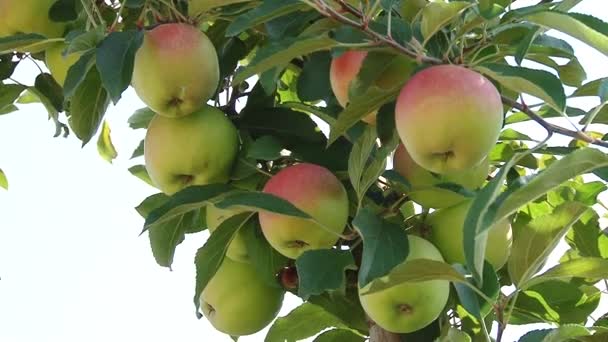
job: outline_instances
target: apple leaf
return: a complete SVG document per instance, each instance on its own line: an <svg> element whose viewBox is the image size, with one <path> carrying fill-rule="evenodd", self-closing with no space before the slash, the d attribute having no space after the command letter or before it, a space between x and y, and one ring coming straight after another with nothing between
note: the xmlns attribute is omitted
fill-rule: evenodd
<svg viewBox="0 0 608 342"><path fill-rule="evenodd" d="M208 184L210 185L192 186L188 187L172 195L166 203L151 212L146 219L142 233L155 225L159 225L182 215L190 211L206 206L208 202L230 191L235 190L232 186L225 184Z"/></svg>
<svg viewBox="0 0 608 342"><path fill-rule="evenodd" d="M226 37L233 37L250 28L264 23L273 19L290 13L308 8L307 5L297 0L264 0L261 5L239 16L230 24L226 30Z"/></svg>
<svg viewBox="0 0 608 342"><path fill-rule="evenodd" d="M75 0L57 0L50 8L49 13L49 17L52 21L59 22L67 22L75 20L78 18L78 14Z"/></svg>
<svg viewBox="0 0 608 342"><path fill-rule="evenodd" d="M366 341L366 338L350 330L342 329L333 329L324 332L316 337L313 342L342 342L346 341L351 342L362 342Z"/></svg>
<svg viewBox="0 0 608 342"><path fill-rule="evenodd" d="M297 80L297 96L303 101L313 101L327 98L330 93L331 95L331 84L328 76L331 62L331 57L329 53L324 51L311 54L305 63L301 72Z"/></svg>
<svg viewBox="0 0 608 342"><path fill-rule="evenodd" d="M252 220L252 223L247 225L242 228L242 234L245 238L246 247L250 262L256 268L257 272L269 286L281 286L277 281L276 274L289 263L289 259L282 255L272 248L265 238L260 228L258 220Z"/></svg>
<svg viewBox="0 0 608 342"><path fill-rule="evenodd" d="M45 36L35 33L20 34L22 33L0 38L0 55L9 54L13 53L15 51L22 52L36 50L43 50L58 42L63 41L63 38L59 38L47 39Z"/></svg>
<svg viewBox="0 0 608 342"><path fill-rule="evenodd" d="M594 280L603 279L608 279L608 260L603 258L591 257L586 258L582 257L556 265L545 272L531 279L523 285L526 289L534 285L542 283L549 280L555 280L575 278L589 278Z"/></svg>
<svg viewBox="0 0 608 342"><path fill-rule="evenodd" d="M608 24L592 16L576 13L565 13L557 11L537 11L523 17L524 19L547 28L557 30L576 38L582 41L606 55L608 55Z"/></svg>
<svg viewBox="0 0 608 342"><path fill-rule="evenodd" d="M437 342L471 342L472 340L470 336L465 332L459 329L454 327L450 327L445 334L438 339Z"/></svg>
<svg viewBox="0 0 608 342"><path fill-rule="evenodd" d="M603 83L608 81L608 78L601 78L586 83L584 84L574 91L570 97L599 96L599 90Z"/></svg>
<svg viewBox="0 0 608 342"><path fill-rule="evenodd" d="M597 257L608 258L608 232L604 232L600 225L598 213L589 209L573 226L571 230L569 230L566 236L566 242L573 248L575 248L580 256L589 257Z"/></svg>
<svg viewBox="0 0 608 342"><path fill-rule="evenodd" d="M14 103L16 101L26 88L25 86L14 84L6 84L0 83L0 108L3 108Z"/></svg>
<svg viewBox="0 0 608 342"><path fill-rule="evenodd" d="M0 187L5 188L3 189L8 190L8 186L9 186L7 177L6 176L6 175L2 169L0 169Z"/></svg>
<svg viewBox="0 0 608 342"><path fill-rule="evenodd" d="M242 192L238 191L227 195L215 204L215 206L221 209L226 209L232 207L241 207L255 211L267 211L279 214L307 219L312 219L312 217L296 207L288 201L274 195L262 192Z"/></svg>
<svg viewBox="0 0 608 342"><path fill-rule="evenodd" d="M47 73L41 73L36 77L34 86L37 91L48 99L57 112L62 112L64 109L64 100L63 89L51 75Z"/></svg>
<svg viewBox="0 0 608 342"><path fill-rule="evenodd" d="M298 289L298 295L306 301L312 295L317 295L330 290L335 290L344 288L345 284L345 269L356 270L355 261L350 251L338 250L336 249L306 250L296 261L296 266L298 273L299 284Z"/></svg>
<svg viewBox="0 0 608 342"><path fill-rule="evenodd" d="M152 211L162 206L169 200L169 196L163 193L158 193L150 196L145 199L134 209L142 216L142 218L146 219Z"/></svg>
<svg viewBox="0 0 608 342"><path fill-rule="evenodd" d="M282 143L272 136L267 135L261 137L255 141L253 143L249 148L247 154L247 158L266 160L270 161L275 160L281 157L281 152L283 149Z"/></svg>
<svg viewBox="0 0 608 342"><path fill-rule="evenodd" d="M113 144L110 136L111 132L109 124L105 121L104 121L101 132L98 138L97 144L97 148L98 152L102 158L110 163L117 157L117 152Z"/></svg>
<svg viewBox="0 0 608 342"><path fill-rule="evenodd" d="M81 56L78 61L69 68L63 85L64 95L67 100L72 97L80 85L84 82L93 66L96 64L95 55L94 51L88 51Z"/></svg>
<svg viewBox="0 0 608 342"><path fill-rule="evenodd" d="M128 30L130 31L114 32L110 33L98 46L96 50L96 55L97 67L100 73L103 85L110 95L110 96L115 105L121 97L122 92L130 85L134 64L135 55L143 41L144 34L142 30Z"/></svg>
<svg viewBox="0 0 608 342"><path fill-rule="evenodd" d="M135 150L133 152L130 158L131 159L133 159L144 155L144 147L145 141L142 139Z"/></svg>
<svg viewBox="0 0 608 342"><path fill-rule="evenodd" d="M406 233L399 225L389 222L380 218L373 213L371 209L366 208L362 208L352 222L354 227L358 230L363 240L363 254L358 278L359 286L363 287L375 279L385 276L396 266L402 263L406 258L409 252L409 245Z"/></svg>
<svg viewBox="0 0 608 342"><path fill-rule="evenodd" d="M460 1L454 1L449 3L437 2L428 3L422 11L422 17L420 25L420 29L422 34L425 39L425 42L442 28L459 15L462 11L471 6L470 2Z"/></svg>
<svg viewBox="0 0 608 342"><path fill-rule="evenodd" d="M578 338L591 335L591 332L585 327L581 325L565 324L557 328L552 329L534 330L527 333L520 338L518 342L559 342L575 340L580 340Z"/></svg>
<svg viewBox="0 0 608 342"><path fill-rule="evenodd" d="M131 174L153 187L155 187L144 165L135 165L131 167L128 170Z"/></svg>
<svg viewBox="0 0 608 342"><path fill-rule="evenodd" d="M545 101L555 109L559 111L563 111L566 104L566 98L563 86L560 80L555 76L547 71L511 66L503 64L493 64L489 63L476 66L475 69L495 80L502 85L514 91L529 94L539 98Z"/></svg>
<svg viewBox="0 0 608 342"><path fill-rule="evenodd" d="M152 118L157 114L147 107L136 110L129 118L128 121L129 125L132 129L136 129L147 128Z"/></svg>
<svg viewBox="0 0 608 342"><path fill-rule="evenodd" d="M0 115L3 115L11 113L16 111L20 109L19 108L13 104L10 104L0 108Z"/></svg>
<svg viewBox="0 0 608 342"><path fill-rule="evenodd" d="M72 53L89 51L96 48L99 43L105 38L105 30L103 26L99 26L98 28L90 30L74 36L70 37L72 34L71 32L66 38L66 42L68 45L65 52L67 54L72 54Z"/></svg>
<svg viewBox="0 0 608 342"><path fill-rule="evenodd" d="M110 103L110 99L107 92L102 86L100 76L96 69L91 69L81 84L75 89L74 93L68 100L67 112L70 114L69 123L72 130L85 146L97 131L102 121L104 115Z"/></svg>
<svg viewBox="0 0 608 342"><path fill-rule="evenodd" d="M513 232L513 244L511 254L508 263L508 270L511 280L519 287L523 287L534 274L539 271L542 266L551 252L574 223L578 221L581 216L589 207L576 202L566 202L558 207L550 214L539 216L531 221L523 215L519 215L517 220L512 224Z"/></svg>
<svg viewBox="0 0 608 342"><path fill-rule="evenodd" d="M493 310L493 305L498 298L500 291L500 284L496 272L490 263L486 261L484 264L483 278L483 287L480 289L486 296L494 301L493 303L489 303L470 288L474 286L469 279L467 284L456 282L454 284L460 303L467 312L471 314L479 320L486 316L489 312ZM454 268L464 276L468 274L465 268L460 265L455 265Z"/></svg>
<svg viewBox="0 0 608 342"><path fill-rule="evenodd" d="M338 318L321 307L310 303L304 303L293 310L285 316L277 318L269 330L264 341L267 342L294 342L303 340L316 335L327 328L334 327L340 329L346 329L350 330L346 324Z"/></svg>
<svg viewBox="0 0 608 342"><path fill-rule="evenodd" d="M251 224L253 213L248 212L235 215L223 221L209 237L203 247L199 248L195 256L196 276L196 281L194 301L197 315L200 317L198 310L200 305L199 300L200 296L208 283L216 273L221 264L230 243L239 230L247 224Z"/></svg>

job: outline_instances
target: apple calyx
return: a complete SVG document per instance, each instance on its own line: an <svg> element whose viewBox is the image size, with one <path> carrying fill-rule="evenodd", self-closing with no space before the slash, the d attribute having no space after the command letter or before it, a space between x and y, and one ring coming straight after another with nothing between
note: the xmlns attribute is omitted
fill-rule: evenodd
<svg viewBox="0 0 608 342"><path fill-rule="evenodd" d="M398 305L398 311L403 314L405 315L409 315L413 313L414 310L413 309L409 304L402 304Z"/></svg>
<svg viewBox="0 0 608 342"><path fill-rule="evenodd" d="M212 316L215 312L216 311L214 307L210 304L209 303L205 303L205 310L209 316Z"/></svg>
<svg viewBox="0 0 608 342"><path fill-rule="evenodd" d="M291 248L298 249L303 248L310 245L306 242L301 240L293 240L295 241L290 241L286 243L286 247Z"/></svg>

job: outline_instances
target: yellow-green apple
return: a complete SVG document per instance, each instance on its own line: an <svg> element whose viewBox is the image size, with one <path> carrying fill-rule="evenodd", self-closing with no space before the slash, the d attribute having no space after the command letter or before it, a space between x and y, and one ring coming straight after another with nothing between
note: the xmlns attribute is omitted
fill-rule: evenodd
<svg viewBox="0 0 608 342"><path fill-rule="evenodd" d="M253 334L261 330L275 318L281 307L284 295L284 291L279 287L271 287L265 283L252 265L235 261L225 257L220 267L204 289L200 297L200 307L203 314L216 329L232 336L241 336Z"/></svg>
<svg viewBox="0 0 608 342"><path fill-rule="evenodd" d="M429 238L441 252L447 263L459 263L464 264L465 260L463 243L464 223L467 213L473 200L468 200L451 207L439 209L428 215L426 223L430 226L430 234ZM512 242L512 232L510 222L505 219L494 224L488 231L485 252L485 259L497 270L501 268L507 261L510 254Z"/></svg>
<svg viewBox="0 0 608 342"><path fill-rule="evenodd" d="M397 99L395 113L396 127L401 140L415 162L426 169L439 174L470 169L479 164L486 157L497 141L503 122L503 108L500 95L492 83L479 73L460 66L452 65L441 65L427 68L415 74L403 87Z"/></svg>
<svg viewBox="0 0 608 342"><path fill-rule="evenodd" d="M228 5L238 3L247 2L252 0L188 0L188 12L189 16L196 16L208 11L214 8Z"/></svg>
<svg viewBox="0 0 608 342"><path fill-rule="evenodd" d="M178 117L190 114L203 106L215 92L219 81L219 65L216 50L209 38L197 28L188 24L176 23L159 25L145 33L144 40L135 57L132 85L142 101L158 114L169 117Z"/></svg>
<svg viewBox="0 0 608 342"><path fill-rule="evenodd" d="M45 62L50 72L53 77L59 84L63 86L68 72L69 68L73 65L78 61L82 54L78 52L64 55L64 51L67 46L65 43L60 43L52 46L45 50Z"/></svg>
<svg viewBox="0 0 608 342"><path fill-rule="evenodd" d="M409 181L412 190L408 194L411 199L424 207L431 208L441 208L454 205L467 199L467 197L447 189L444 189L434 186L441 183L453 183L458 184L469 190L474 190L483 184L489 172L490 165L489 158L486 158L480 163L469 170L448 172L444 174L434 174L417 164L411 157L403 145L399 145L394 154L393 164L396 171Z"/></svg>
<svg viewBox="0 0 608 342"><path fill-rule="evenodd" d="M206 210L206 221L208 229L212 234L220 224L229 218L245 211L241 209L221 209L209 203ZM230 243L226 253L226 256L235 261L242 262L249 262L249 258L244 235L242 231L239 231Z"/></svg>
<svg viewBox="0 0 608 342"><path fill-rule="evenodd" d="M435 320L441 313L447 302L449 294L449 282L445 280L429 280L420 282L405 282L371 294L365 294L372 284L359 289L359 295L362 306L371 319L385 330L396 333L409 333L423 328ZM418 259L424 259L436 261L443 261L442 255L432 243L420 237L408 235L409 245L409 253L404 263ZM390 273L382 279L392 276ZM392 272L400 267L396 266Z"/></svg>
<svg viewBox="0 0 608 342"><path fill-rule="evenodd" d="M285 256L289 258L295 259L307 250L329 248L335 244L346 225L348 217L348 198L345 188L335 175L325 168L320 166L308 163L302 163L284 168L272 177L265 185L263 191L288 201L296 207L311 216L315 221L263 211L258 214L263 234L272 247Z"/></svg>
<svg viewBox="0 0 608 342"><path fill-rule="evenodd" d="M59 37L63 34L65 27L65 23L54 22L50 19L49 14L50 8L57 0L0 0L0 37L10 36L19 33L34 33L42 35L48 38L54 38Z"/></svg>
<svg viewBox="0 0 608 342"><path fill-rule="evenodd" d="M219 109L206 105L190 115L178 118L169 118L157 115L151 120L145 137L144 150L145 164L150 177L156 186L165 193L170 195L188 186L227 182L234 162L237 156L239 143L237 130L229 119Z"/></svg>
<svg viewBox="0 0 608 342"><path fill-rule="evenodd" d="M348 51L333 59L330 65L330 82L332 90L339 104L345 108L349 101L349 88L351 83L357 76L361 68L368 53L365 51L359 51L353 50ZM411 68L411 62L403 57L397 56L387 67L375 81L375 85L381 88L388 88L396 86L405 81L409 76ZM375 124L377 111L375 110L361 120L370 124Z"/></svg>

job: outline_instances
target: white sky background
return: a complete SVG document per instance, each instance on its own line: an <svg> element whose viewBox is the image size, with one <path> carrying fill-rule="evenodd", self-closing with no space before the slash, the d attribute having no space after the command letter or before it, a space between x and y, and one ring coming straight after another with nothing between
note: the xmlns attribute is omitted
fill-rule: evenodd
<svg viewBox="0 0 608 342"><path fill-rule="evenodd" d="M97 155L95 140L83 149L75 136L65 139L52 137L54 126L41 105L20 105L20 111L0 117L0 166L7 174L10 186L9 191L0 191L0 342L147 341L231 341L228 337L215 331L206 320L196 318L192 301L195 275L193 260L196 249L204 243L207 233L191 235L178 247L172 272L157 265L152 256L147 236L138 237L144 222L133 208L145 198L157 191L130 174L127 169L136 163L128 158L143 136L143 131L133 131L128 127L127 118L137 109L144 106L130 88L117 106L109 109L107 117L112 129L112 137L119 154L112 166ZM586 68L589 80L608 76L608 58L578 41L567 39L575 48L580 61ZM600 0L586 0L574 10L594 15L608 22L607 2ZM31 85L38 70L30 63L22 63L13 77ZM508 329L507 342L513 341L532 327L514 327ZM300 300L289 295L280 315L288 313ZM595 104L598 99L583 99L569 104L587 108ZM540 138L543 132L535 129L534 124L526 123L525 130ZM263 341L265 330L240 341ZM604 298L600 312L607 312L608 302Z"/></svg>

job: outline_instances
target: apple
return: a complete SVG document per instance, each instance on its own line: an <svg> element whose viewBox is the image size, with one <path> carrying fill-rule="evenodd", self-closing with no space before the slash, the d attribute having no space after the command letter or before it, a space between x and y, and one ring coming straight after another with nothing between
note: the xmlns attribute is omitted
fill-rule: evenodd
<svg viewBox="0 0 608 342"><path fill-rule="evenodd" d="M419 282L405 282L375 293L365 294L371 284L359 289L359 297L364 310L375 323L386 330L395 333L407 333L420 330L438 318L445 306L449 296L449 281L443 280L431 280ZM418 236L408 235L409 247L409 253L404 263L412 260L423 259L438 261L444 261L439 251L432 243ZM391 273L381 278L385 279L391 276Z"/></svg>
<svg viewBox="0 0 608 342"><path fill-rule="evenodd" d="M0 0L0 37L10 36L19 33L34 33L42 35L48 38L56 38L62 36L65 28L65 23L54 22L50 19L49 14L50 8L57 0ZM40 51L31 51L35 53Z"/></svg>
<svg viewBox="0 0 608 342"><path fill-rule="evenodd" d="M426 223L429 225L430 231L429 239L441 252L446 261L451 264L456 263L464 264L465 260L463 242L464 222L472 201L473 200L467 200L455 206L439 209L428 215ZM510 254L512 243L512 231L511 226L508 220L505 219L498 222L488 230L485 252L485 259L497 270L504 266L507 261Z"/></svg>
<svg viewBox="0 0 608 342"><path fill-rule="evenodd" d="M69 68L73 65L78 61L82 54L81 52L73 53L64 56L63 53L67 46L64 42L59 44L56 44L48 48L45 52L45 62L51 74L58 83L63 86L68 72Z"/></svg>
<svg viewBox="0 0 608 342"><path fill-rule="evenodd" d="M261 330L271 322L277 315L282 305L285 292L279 287L272 287L266 284L259 275L254 267L249 264L237 262L225 257L220 267L204 289L200 297L200 307L203 314L216 330L234 336L241 336L253 334Z"/></svg>
<svg viewBox="0 0 608 342"><path fill-rule="evenodd" d="M243 212L245 211L241 209L221 209L209 203L206 210L206 221L208 229L212 234L222 222L231 217ZM239 231L230 243L226 253L227 257L235 261L246 263L249 262L249 258L246 245L246 241L243 233L240 229Z"/></svg>
<svg viewBox="0 0 608 342"><path fill-rule="evenodd" d="M132 84L137 94L143 102L158 114L169 117L179 117L187 115L202 107L213 95L218 87L219 79L219 64L216 50L209 38L197 28L188 24L176 23L159 25L145 34L144 40L135 57Z"/></svg>
<svg viewBox="0 0 608 342"><path fill-rule="evenodd" d="M503 122L503 108L500 95L492 83L479 73L457 65L441 65L427 68L415 74L403 87L397 99L395 117L396 127L401 140L414 161L425 169L439 174L470 169L478 165L486 157L497 141Z"/></svg>
<svg viewBox="0 0 608 342"><path fill-rule="evenodd" d="M434 174L417 164L411 157L403 144L399 145L394 154L393 164L396 171L409 181L412 190L408 195L412 200L426 208L440 208L452 206L467 199L468 198L450 190L434 187L435 185L448 182L458 184L469 190L474 190L481 186L486 179L489 172L490 165L489 158L484 158L482 162L468 170L460 171L448 172L444 174Z"/></svg>
<svg viewBox="0 0 608 342"><path fill-rule="evenodd" d="M223 183L228 182L232 167L238 152L239 141L237 130L230 120L219 109L206 105L190 115L178 118L169 118L155 114L150 123L146 134L144 146L144 154L146 169L154 184L166 194L170 195L190 185L201 185L213 183Z"/></svg>
<svg viewBox="0 0 608 342"><path fill-rule="evenodd" d="M335 175L325 168L320 166L308 163L301 163L284 168L272 177L265 185L263 191L281 198L290 202L296 207L313 217L317 224L311 220L262 211L259 214L260 223L264 236L272 247L285 256L292 259L297 259L305 250L330 248L337 242L347 223L349 202L345 188Z"/></svg>
<svg viewBox="0 0 608 342"><path fill-rule="evenodd" d="M330 82L332 90L339 104L345 108L349 101L349 88L351 83L357 76L361 68L368 53L365 51L359 51L353 50L348 51L333 59L330 66ZM403 57L398 56L376 80L375 85L382 88L390 88L404 81L410 75L410 62ZM375 124L377 111L376 109L361 120L369 124Z"/></svg>
<svg viewBox="0 0 608 342"><path fill-rule="evenodd" d="M252 0L188 0L188 14L192 17L197 16L214 8L228 5L238 3L247 2Z"/></svg>

